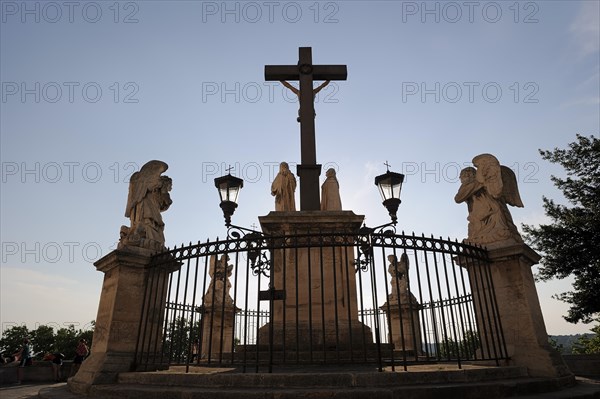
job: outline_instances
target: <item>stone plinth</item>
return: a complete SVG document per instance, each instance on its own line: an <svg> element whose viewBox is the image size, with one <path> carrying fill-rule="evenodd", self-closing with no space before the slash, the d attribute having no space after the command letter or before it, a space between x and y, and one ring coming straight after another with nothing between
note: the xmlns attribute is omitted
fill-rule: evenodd
<svg viewBox="0 0 600 399"><path fill-rule="evenodd" d="M414 297L412 305L406 302L399 305L397 298L388 298L388 302L380 307L386 314L390 331L389 336L389 342L393 343L395 351L403 351L412 354L420 355L422 353L421 342L421 336L419 318L419 311L421 308Z"/></svg>
<svg viewBox="0 0 600 399"><path fill-rule="evenodd" d="M241 310L234 306L217 304L213 307L209 306L202 310L202 322L201 359L219 360L225 358L226 354L230 355L233 347L234 329L235 314Z"/></svg>
<svg viewBox="0 0 600 399"><path fill-rule="evenodd" d="M272 313L273 341L274 345L280 347L285 343L285 347L303 350L322 348L347 348L351 346L356 348L373 342L370 329L358 320L357 294L353 247L318 245L314 240L310 248L306 247L279 249L274 251L271 270L275 290L285 290L285 300L273 301ZM356 234L365 218L350 211L300 211L298 212L273 212L259 219L264 233L274 236L313 233ZM258 339L261 345L268 345L271 323L260 328Z"/></svg>
<svg viewBox="0 0 600 399"><path fill-rule="evenodd" d="M69 388L76 393L87 393L92 385L99 384L115 383L118 372L134 371L140 324L144 316L143 325L160 332L163 322L168 274L180 266L175 262L167 268L164 264L158 269L152 269L150 263L150 251L137 248L129 250L116 250L106 255L95 263L97 270L105 273L96 321L90 355L83 363L77 374L69 380ZM152 284L153 292L157 300L145 299L146 284ZM147 307L146 313L141 311L144 300L149 304L157 304ZM156 336L157 346L162 341L161 336ZM160 368L160 365L150 365L151 368ZM150 271L154 271L152 278L148 278ZM154 347L154 341L147 345Z"/></svg>
<svg viewBox="0 0 600 399"><path fill-rule="evenodd" d="M514 365L527 367L531 377L554 377L569 376L570 372L559 354L550 347L531 267L539 261L540 256L527 245L511 243L504 246L500 245L488 246L491 263L491 282L476 263L468 266L476 313L484 346L487 336L496 329L486 306L478 306L478 302L484 304L490 301L490 283L494 286L500 320L506 343L506 348L511 361Z"/></svg>

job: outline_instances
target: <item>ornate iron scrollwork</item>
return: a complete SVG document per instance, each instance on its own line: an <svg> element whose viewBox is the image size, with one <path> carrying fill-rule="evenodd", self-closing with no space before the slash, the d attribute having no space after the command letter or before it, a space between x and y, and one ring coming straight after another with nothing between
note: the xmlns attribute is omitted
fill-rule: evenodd
<svg viewBox="0 0 600 399"><path fill-rule="evenodd" d="M268 271L271 269L271 261L262 249L264 242L264 234L257 232L246 234L245 238L247 240L247 249L248 257L253 274L253 275L257 276L262 273L265 277L269 277Z"/></svg>
<svg viewBox="0 0 600 399"><path fill-rule="evenodd" d="M356 268L355 272L358 273L359 271L366 272L373 256L373 247L371 241L371 236L373 232L373 229L364 226L359 230L359 234L356 238L356 245L358 254L356 259L354 262Z"/></svg>
<svg viewBox="0 0 600 399"><path fill-rule="evenodd" d="M366 272L373 257L373 235L378 235L391 236L396 234L395 226L392 222L388 224L382 225L374 228L370 228L364 225L359 231L355 245L357 246L358 254L357 258L354 262L356 268L355 272L360 272L358 271Z"/></svg>
<svg viewBox="0 0 600 399"><path fill-rule="evenodd" d="M271 261L263 249L265 242L265 235L261 232L233 225L228 228L228 239L240 239L245 241L246 249L248 258L253 275L257 276L261 274L268 278L269 276L268 272L271 267Z"/></svg>

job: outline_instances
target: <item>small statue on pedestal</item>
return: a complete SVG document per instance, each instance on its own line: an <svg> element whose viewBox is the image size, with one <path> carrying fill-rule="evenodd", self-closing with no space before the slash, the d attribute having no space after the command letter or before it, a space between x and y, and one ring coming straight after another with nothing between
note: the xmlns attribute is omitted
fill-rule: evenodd
<svg viewBox="0 0 600 399"><path fill-rule="evenodd" d="M336 173L335 169L331 168L326 171L326 179L322 185L321 204L321 210L336 211L341 211L342 209L340 194L339 189L339 185L338 181L336 177Z"/></svg>
<svg viewBox="0 0 600 399"><path fill-rule="evenodd" d="M211 256L209 274L211 278L210 284L204 297L204 302L205 306L209 306L216 304L220 305L224 302L226 306L233 306L234 304L233 300L230 294L231 285L230 278L232 274L233 266L228 264L229 258L227 255L222 255L218 261L216 255Z"/></svg>
<svg viewBox="0 0 600 399"><path fill-rule="evenodd" d="M295 201L296 179L292 172L290 171L288 163L282 161L280 165L280 170L273 182L271 188L271 193L275 198L275 211L296 211Z"/></svg>

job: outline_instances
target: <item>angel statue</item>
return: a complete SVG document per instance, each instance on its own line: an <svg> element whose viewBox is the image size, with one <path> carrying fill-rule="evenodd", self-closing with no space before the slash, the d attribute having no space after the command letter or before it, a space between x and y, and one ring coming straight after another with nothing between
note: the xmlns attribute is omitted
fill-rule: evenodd
<svg viewBox="0 0 600 399"><path fill-rule="evenodd" d="M167 163L157 160L152 160L145 164L139 171L134 173L130 178L128 198L125 212L125 216L130 218L131 227L121 226L121 238L117 248L132 247L138 247L157 251L164 250L164 224L160 213L167 210L172 203L169 193L172 187L172 179L166 176L160 175L168 169Z"/></svg>
<svg viewBox="0 0 600 399"><path fill-rule="evenodd" d="M388 272L391 277L391 292L387 300L392 304L397 303L400 297L400 303L405 304L409 304L409 300L413 305L418 304L415 296L410 292L408 282L409 259L406 253L402 253L398 262L396 255L389 255L387 258L389 263Z"/></svg>
<svg viewBox="0 0 600 399"><path fill-rule="evenodd" d="M233 306L233 300L230 295L231 284L230 279L232 274L233 266L228 264L230 258L226 255L222 255L217 261L217 255L211 255L209 273L211 278L211 282L204 296L204 305L223 304L223 302L227 305Z"/></svg>
<svg viewBox="0 0 600 399"><path fill-rule="evenodd" d="M488 244L506 241L511 241L515 243L522 243L523 241L513 221L507 205L519 207L524 207L518 191L516 176L513 171L509 168L500 164L496 157L490 154L482 154L475 157L472 162L476 168L467 167L460 172L461 186L454 199L458 203L466 202L468 207L468 237L466 241L478 244Z"/></svg>

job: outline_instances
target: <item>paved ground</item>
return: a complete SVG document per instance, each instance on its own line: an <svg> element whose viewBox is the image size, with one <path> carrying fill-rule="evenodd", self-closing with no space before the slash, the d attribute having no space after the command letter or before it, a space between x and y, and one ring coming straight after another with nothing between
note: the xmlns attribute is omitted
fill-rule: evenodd
<svg viewBox="0 0 600 399"><path fill-rule="evenodd" d="M41 383L31 384L25 383L21 385L14 384L10 385L0 386L0 399L31 399L38 398L38 393L42 388L55 387L66 386L66 383Z"/></svg>

